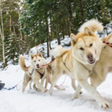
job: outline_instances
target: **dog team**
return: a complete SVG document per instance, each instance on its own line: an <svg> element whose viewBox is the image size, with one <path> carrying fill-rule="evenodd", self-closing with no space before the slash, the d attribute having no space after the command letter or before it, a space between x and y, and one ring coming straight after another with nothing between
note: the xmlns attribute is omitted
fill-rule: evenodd
<svg viewBox="0 0 112 112"><path fill-rule="evenodd" d="M33 88L38 91L46 92L47 90L47 84L50 83L50 88L49 92L52 96L53 92L53 88L55 87L59 90L64 90L55 84L63 74L66 74L71 78L72 86L75 91L75 93L72 100L76 99L81 92L81 88L83 88L90 94L91 94L101 108L107 109L110 106L108 102L101 96L97 90L97 87L105 80L108 73L109 72L111 72L112 68L112 34L108 35L108 36L101 39L95 33L95 31L99 31L99 32L103 31L103 25L99 21L95 19L91 19L83 24L79 29L79 31L77 35L73 34L70 35L71 41L71 47L70 49L66 49L61 46L57 46L53 51L55 58L52 57L51 62L47 63L40 52L38 50L37 54L32 54L31 57L31 65L27 67L23 56L20 56L19 61L21 67L23 71L25 71L23 83L22 92L24 92L27 85L30 83L30 89L33 81ZM88 78L90 78L91 83L88 83ZM77 87L76 85L76 81L78 82ZM44 81L46 81L44 87ZM41 84L40 81L39 81L41 78Z"/></svg>

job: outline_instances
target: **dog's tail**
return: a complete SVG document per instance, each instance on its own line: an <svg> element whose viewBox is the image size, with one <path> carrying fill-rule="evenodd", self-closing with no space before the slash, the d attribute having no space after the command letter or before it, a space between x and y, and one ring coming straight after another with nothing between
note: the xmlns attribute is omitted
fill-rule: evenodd
<svg viewBox="0 0 112 112"><path fill-rule="evenodd" d="M28 69L28 68L25 63L24 57L21 55L19 58L19 63L21 67L21 68L23 71L27 71Z"/></svg>
<svg viewBox="0 0 112 112"><path fill-rule="evenodd" d="M65 49L60 45L56 47L53 51L53 53L55 57L59 57L64 54L64 53L68 51L69 50Z"/></svg>
<svg viewBox="0 0 112 112"><path fill-rule="evenodd" d="M100 31L99 32L103 31L103 26L101 22L100 22L96 19L92 19L86 22L79 28L79 32L84 32L85 27L90 28L88 29L92 29L90 30L94 32L96 31Z"/></svg>

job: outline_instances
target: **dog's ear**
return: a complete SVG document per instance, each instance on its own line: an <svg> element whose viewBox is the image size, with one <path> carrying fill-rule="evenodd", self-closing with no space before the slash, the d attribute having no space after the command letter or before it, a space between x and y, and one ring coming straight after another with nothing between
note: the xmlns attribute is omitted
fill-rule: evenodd
<svg viewBox="0 0 112 112"><path fill-rule="evenodd" d="M85 27L84 30L85 34L89 35L93 35L93 34L92 30L87 27Z"/></svg>
<svg viewBox="0 0 112 112"><path fill-rule="evenodd" d="M70 35L71 40L71 44L72 46L76 44L76 35L72 33Z"/></svg>
<svg viewBox="0 0 112 112"><path fill-rule="evenodd" d="M112 33L111 33L106 37L111 38L112 38Z"/></svg>
<svg viewBox="0 0 112 112"><path fill-rule="evenodd" d="M42 55L40 51L37 51L37 55L41 57L42 57Z"/></svg>
<svg viewBox="0 0 112 112"><path fill-rule="evenodd" d="M103 39L102 37L102 42L106 42L106 37L104 37Z"/></svg>
<svg viewBox="0 0 112 112"><path fill-rule="evenodd" d="M112 33L110 34L106 37L102 38L102 41L105 42L110 42L111 44L112 40Z"/></svg>
<svg viewBox="0 0 112 112"><path fill-rule="evenodd" d="M31 53L31 59L35 58L34 57L33 53L32 55Z"/></svg>

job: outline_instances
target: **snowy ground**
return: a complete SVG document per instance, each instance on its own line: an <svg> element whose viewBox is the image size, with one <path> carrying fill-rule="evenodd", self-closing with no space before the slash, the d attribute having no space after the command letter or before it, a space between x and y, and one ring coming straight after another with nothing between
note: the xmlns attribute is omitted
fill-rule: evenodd
<svg viewBox="0 0 112 112"><path fill-rule="evenodd" d="M98 88L98 90L103 97L110 102L111 106L110 105L110 109L106 110L101 109L96 102L92 97L92 96L87 93L87 92L83 90L83 94L79 96L79 98L73 101L72 100L72 96L73 98L74 91L71 86L71 82L69 77L66 77L65 83L61 86L65 88L65 91L60 91L55 89L53 94L54 95L50 96L48 90L46 93L38 92L34 90L30 90L29 87L27 87L25 92L23 95L21 91L22 87L22 82L18 85L17 89L11 90L10 91L6 90L1 90L0 93L0 112L108 112L112 112L112 74L110 73L107 78L105 82ZM24 73L20 68L19 65L10 65L4 70L0 70L0 80L6 84L5 87L12 87L18 83L23 79ZM29 54L35 51L36 53L38 49L38 47L40 47L39 51L42 47L45 47L44 51L46 51L46 43L44 43L44 44L32 49ZM68 44L70 42L70 38L66 37L64 41L61 42L64 44ZM57 43L57 40L53 40L51 44L53 44L51 46L52 48L56 47ZM62 76L60 80L58 81L58 85L62 84L65 78L65 76ZM28 65L29 65L28 57L26 55L25 57L27 66ZM52 55L51 51L50 54ZM64 43L67 42L69 42L68 43Z"/></svg>
<svg viewBox="0 0 112 112"><path fill-rule="evenodd" d="M27 87L25 92L23 95L21 91L22 87L22 82L18 85L17 89L12 90L8 91L9 90L4 90L0 91L0 112L106 112L104 111L112 112L112 83L111 85L112 79L112 74L108 74L108 76L106 80L98 89L98 90L103 97L110 102L111 106L109 110L104 110L98 107L97 103L96 102L87 92L83 90L83 94L78 97L80 98L73 101L71 101L74 92L71 86L71 83L69 77L66 77L66 80L62 87L66 88L66 90L64 91L60 91L55 89L54 92L53 96L50 96L48 92L44 93L35 91L36 90L31 90ZM23 76L24 72L20 69L19 65L13 66L15 65L10 65L6 70L2 71L0 71L0 80L1 80L6 83L6 87L12 87L23 79ZM62 76L62 77L58 82L59 86L64 80L65 76Z"/></svg>

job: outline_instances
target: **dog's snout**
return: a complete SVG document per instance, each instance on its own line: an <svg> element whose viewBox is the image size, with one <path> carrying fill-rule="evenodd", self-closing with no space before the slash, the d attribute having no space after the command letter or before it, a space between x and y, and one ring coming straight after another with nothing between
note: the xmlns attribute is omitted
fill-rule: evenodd
<svg viewBox="0 0 112 112"><path fill-rule="evenodd" d="M93 55L91 53L87 55L87 57L89 60L93 59Z"/></svg>
<svg viewBox="0 0 112 112"><path fill-rule="evenodd" d="M96 63L95 62L95 58L94 60L93 53L92 55L91 53L87 55L88 61L90 64Z"/></svg>
<svg viewBox="0 0 112 112"><path fill-rule="evenodd" d="M35 65L38 67L36 68L39 68L39 64Z"/></svg>

